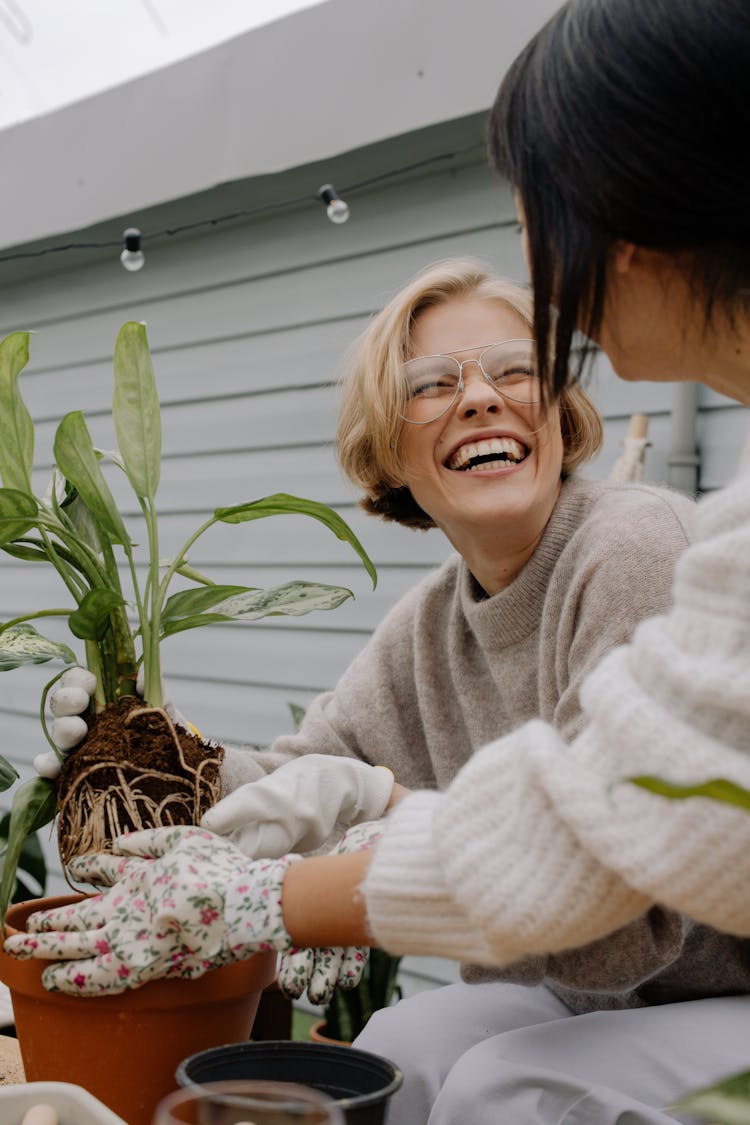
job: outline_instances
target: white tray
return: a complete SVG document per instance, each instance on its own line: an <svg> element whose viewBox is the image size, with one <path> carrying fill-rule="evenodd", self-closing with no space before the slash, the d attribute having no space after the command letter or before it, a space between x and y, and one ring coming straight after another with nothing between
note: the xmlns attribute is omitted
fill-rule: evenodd
<svg viewBox="0 0 750 1125"><path fill-rule="evenodd" d="M60 1125L126 1125L128 1124L81 1086L68 1083L48 1081L6 1086L0 1086L0 1120L3 1125L20 1125L25 1114L32 1106L39 1104L52 1105L58 1113Z"/></svg>

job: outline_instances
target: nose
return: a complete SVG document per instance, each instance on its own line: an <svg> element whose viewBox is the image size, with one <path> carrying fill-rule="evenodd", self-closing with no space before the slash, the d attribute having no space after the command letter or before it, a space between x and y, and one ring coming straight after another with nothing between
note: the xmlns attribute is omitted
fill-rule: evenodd
<svg viewBox="0 0 750 1125"><path fill-rule="evenodd" d="M497 393L484 376L477 360L473 359L464 361L462 365L463 391L459 398L458 413L461 418L470 418L488 413L492 414L501 412L504 404L501 396Z"/></svg>

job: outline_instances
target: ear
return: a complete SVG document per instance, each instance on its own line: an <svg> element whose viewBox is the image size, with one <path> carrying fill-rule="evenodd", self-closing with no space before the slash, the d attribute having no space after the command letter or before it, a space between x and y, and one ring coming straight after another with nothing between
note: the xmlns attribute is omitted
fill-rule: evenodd
<svg viewBox="0 0 750 1125"><path fill-rule="evenodd" d="M634 263L637 247L632 243L619 240L615 243L613 256L612 260L615 272L621 274L629 273Z"/></svg>

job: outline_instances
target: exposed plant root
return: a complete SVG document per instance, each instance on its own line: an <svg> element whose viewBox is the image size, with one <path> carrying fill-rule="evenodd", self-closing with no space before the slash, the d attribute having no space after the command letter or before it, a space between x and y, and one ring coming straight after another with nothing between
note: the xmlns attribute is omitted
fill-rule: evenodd
<svg viewBox="0 0 750 1125"><path fill-rule="evenodd" d="M139 707L133 699L126 704L115 704L106 720L94 719L88 738L65 762L58 787L58 845L63 869L75 855L111 850L112 840L123 833L154 827L197 824L202 814L220 798L219 767L223 751L176 727L163 709ZM101 753L102 734L108 753Z"/></svg>

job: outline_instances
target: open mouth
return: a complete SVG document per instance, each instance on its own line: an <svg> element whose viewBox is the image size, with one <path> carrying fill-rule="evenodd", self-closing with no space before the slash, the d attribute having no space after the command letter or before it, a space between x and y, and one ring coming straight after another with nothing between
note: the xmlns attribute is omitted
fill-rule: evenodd
<svg viewBox="0 0 750 1125"><path fill-rule="evenodd" d="M476 470L502 468L512 464L518 464L528 456L530 451L527 447L512 438L503 437L501 438L491 438L475 442L468 442L457 449L445 463L446 467L452 470L470 472Z"/></svg>

